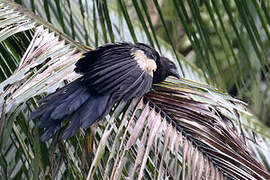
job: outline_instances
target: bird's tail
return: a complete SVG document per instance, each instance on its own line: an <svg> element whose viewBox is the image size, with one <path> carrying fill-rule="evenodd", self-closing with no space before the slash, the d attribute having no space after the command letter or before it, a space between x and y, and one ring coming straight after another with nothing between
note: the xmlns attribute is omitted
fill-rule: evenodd
<svg viewBox="0 0 270 180"><path fill-rule="evenodd" d="M69 121L69 123L65 129L61 138L65 139L70 137L74 135L79 128L87 128L91 126L94 122L101 119L105 116L112 105L110 95L101 95L97 94L94 90L92 90L85 85L81 83L80 79L77 80L58 90L54 93L47 96L40 101L42 104L37 110L32 113L32 119L40 118L38 125L41 128L45 128L45 133L41 136L41 140L45 141L51 138L61 126L62 122L65 120Z"/></svg>

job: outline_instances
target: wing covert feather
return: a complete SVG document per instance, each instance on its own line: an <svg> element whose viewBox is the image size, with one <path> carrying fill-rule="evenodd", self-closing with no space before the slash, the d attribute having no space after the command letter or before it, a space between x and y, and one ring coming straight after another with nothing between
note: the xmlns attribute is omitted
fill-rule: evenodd
<svg viewBox="0 0 270 180"><path fill-rule="evenodd" d="M76 64L75 71L79 73L83 74L82 81L86 83L89 87L94 89L98 93L106 95L107 94L111 94L114 100L119 100L124 97L124 100L128 100L134 97L141 97L151 89L152 83L152 77L150 73L142 69L140 65L139 67L138 61L146 61L149 59L141 59L144 57L149 57L149 50L145 56L134 57L136 53L134 53L136 50L140 50L140 52L145 52L145 49L141 49L137 46L132 44L126 43L121 43L119 44L111 44L99 47L95 50L86 53L84 58L80 59ZM155 62L155 58L151 60Z"/></svg>

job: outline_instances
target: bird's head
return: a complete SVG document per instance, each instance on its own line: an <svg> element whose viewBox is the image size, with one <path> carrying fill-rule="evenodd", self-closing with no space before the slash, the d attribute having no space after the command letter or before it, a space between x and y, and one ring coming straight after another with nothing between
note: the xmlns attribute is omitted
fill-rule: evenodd
<svg viewBox="0 0 270 180"><path fill-rule="evenodd" d="M171 61L168 58L164 57L158 57L160 58L156 61L157 65L157 69L154 73L153 79L153 83L159 83L165 80L168 76L172 76L178 78L179 80L180 76L178 73L176 65Z"/></svg>
<svg viewBox="0 0 270 180"><path fill-rule="evenodd" d="M138 64L139 67L153 77L153 83L159 83L163 81L169 76L173 76L177 78L181 78L177 71L176 65L171 61L168 58L160 56L158 52L154 49L148 45L141 43L137 43L133 49L132 50L132 55Z"/></svg>

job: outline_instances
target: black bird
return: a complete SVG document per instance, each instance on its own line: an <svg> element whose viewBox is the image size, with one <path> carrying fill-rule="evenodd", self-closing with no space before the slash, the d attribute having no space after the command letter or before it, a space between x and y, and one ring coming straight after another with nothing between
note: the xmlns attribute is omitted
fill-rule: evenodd
<svg viewBox="0 0 270 180"><path fill-rule="evenodd" d="M152 84L162 82L166 77L171 76L179 77L175 64L166 58L159 55L157 51L145 44L141 43L134 44L128 43L118 43L114 44L107 44L99 47L84 54L84 57L78 60L76 64L75 72L84 75L53 93L43 98L40 102L42 104L36 111L32 113L32 118L40 118L38 125L41 128L45 128L45 133L41 136L41 140L45 141L51 138L61 127L62 121L69 120L69 123L63 133L62 138L65 139L74 135L79 128L89 128L95 122L104 118L115 103L123 99L127 101L135 97L140 98L151 89Z"/></svg>

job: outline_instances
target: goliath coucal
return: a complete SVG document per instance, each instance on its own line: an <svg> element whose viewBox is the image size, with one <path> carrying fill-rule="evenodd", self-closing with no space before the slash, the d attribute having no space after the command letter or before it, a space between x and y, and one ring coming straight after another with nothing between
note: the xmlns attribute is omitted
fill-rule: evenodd
<svg viewBox="0 0 270 180"><path fill-rule="evenodd" d="M60 129L63 121L68 119L69 123L63 133L62 138L65 139L74 135L79 128L89 128L95 122L102 119L109 111L114 104L122 99L126 101L135 97L140 98L151 89L152 84L162 82L166 77L171 76L179 77L175 64L166 58L159 55L157 51L147 45L140 43L135 44L127 43L117 43L115 44L108 44L97 48L84 54L84 57L78 60L76 64L75 72L82 74L83 76L44 98L40 101L42 104L36 111L32 113L32 118L40 118L39 125L40 128L45 128L45 133L41 136L41 140L45 141L49 139L54 135L56 131Z"/></svg>

